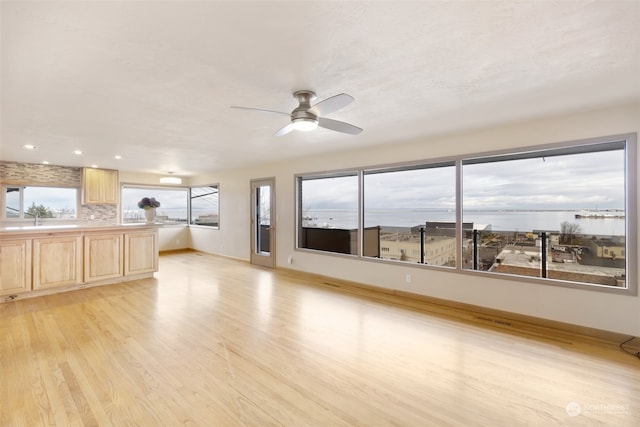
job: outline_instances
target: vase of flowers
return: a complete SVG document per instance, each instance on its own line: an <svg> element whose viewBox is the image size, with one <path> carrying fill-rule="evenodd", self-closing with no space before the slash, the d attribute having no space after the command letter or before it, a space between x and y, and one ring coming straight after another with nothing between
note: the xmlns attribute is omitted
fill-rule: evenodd
<svg viewBox="0 0 640 427"><path fill-rule="evenodd" d="M145 197L138 202L138 207L144 210L146 222L150 224L154 223L156 215L156 208L160 206L160 202L153 198Z"/></svg>

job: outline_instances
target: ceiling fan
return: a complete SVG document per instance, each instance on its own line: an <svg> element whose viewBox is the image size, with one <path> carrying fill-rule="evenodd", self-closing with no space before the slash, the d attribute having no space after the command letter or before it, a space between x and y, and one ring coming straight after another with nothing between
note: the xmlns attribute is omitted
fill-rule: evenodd
<svg viewBox="0 0 640 427"><path fill-rule="evenodd" d="M311 102L316 99L316 95L313 91L307 90L300 90L293 93L293 97L298 100L299 106L290 113L270 110L246 107L232 106L230 108L243 109L285 115L290 116L290 122L275 133L274 136L282 136L294 130L309 131L320 127L339 132L355 135L359 134L363 129L347 123L323 117L344 107L354 101L353 97L344 93L333 96L317 103L311 106Z"/></svg>

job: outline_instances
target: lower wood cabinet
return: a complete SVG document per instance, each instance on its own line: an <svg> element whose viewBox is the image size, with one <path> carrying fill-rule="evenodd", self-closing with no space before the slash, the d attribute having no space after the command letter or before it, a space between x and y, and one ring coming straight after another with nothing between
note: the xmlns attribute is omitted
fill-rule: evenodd
<svg viewBox="0 0 640 427"><path fill-rule="evenodd" d="M33 289L35 290L67 285L74 285L82 283L83 277L82 237L79 235L71 235L73 236L37 238L33 239Z"/></svg>
<svg viewBox="0 0 640 427"><path fill-rule="evenodd" d="M156 227L148 227L115 226L104 229L97 227L78 228L73 231L50 231L45 229L22 232L18 235L0 234L0 297L7 301L7 296L23 297L76 289L86 285L99 285L115 283L141 278L152 277L154 272L158 271L158 231Z"/></svg>
<svg viewBox="0 0 640 427"><path fill-rule="evenodd" d="M0 296L9 295L31 291L31 275L32 243L30 239L20 239L18 240L12 240L0 241Z"/></svg>
<svg viewBox="0 0 640 427"><path fill-rule="evenodd" d="M124 250L124 275L126 276L147 273L157 271L158 262L157 231L142 231L140 232L133 232L125 233Z"/></svg>
<svg viewBox="0 0 640 427"><path fill-rule="evenodd" d="M124 238L122 233L117 234L93 234L85 235L84 240L84 281L88 283L103 280L117 278L123 276L123 244Z"/></svg>

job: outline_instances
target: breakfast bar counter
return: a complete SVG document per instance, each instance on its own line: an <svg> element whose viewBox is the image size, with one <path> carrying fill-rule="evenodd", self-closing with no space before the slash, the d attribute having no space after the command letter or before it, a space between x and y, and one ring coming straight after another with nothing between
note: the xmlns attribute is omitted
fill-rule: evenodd
<svg viewBox="0 0 640 427"><path fill-rule="evenodd" d="M158 225L150 224L136 224L118 225L53 225L0 227L0 302L52 293L151 277L158 269Z"/></svg>

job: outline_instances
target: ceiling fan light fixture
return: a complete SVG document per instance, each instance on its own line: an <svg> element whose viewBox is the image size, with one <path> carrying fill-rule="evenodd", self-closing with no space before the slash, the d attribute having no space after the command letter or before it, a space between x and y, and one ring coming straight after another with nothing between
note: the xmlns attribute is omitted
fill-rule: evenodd
<svg viewBox="0 0 640 427"><path fill-rule="evenodd" d="M318 120L313 118L295 118L292 122L294 130L305 131L310 131L316 129L318 126Z"/></svg>

